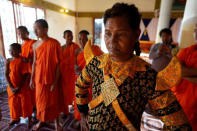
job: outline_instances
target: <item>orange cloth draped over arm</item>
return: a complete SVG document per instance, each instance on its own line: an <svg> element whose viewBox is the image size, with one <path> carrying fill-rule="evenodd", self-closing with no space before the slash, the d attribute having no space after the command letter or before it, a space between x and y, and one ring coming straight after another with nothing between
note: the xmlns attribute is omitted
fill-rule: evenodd
<svg viewBox="0 0 197 131"><path fill-rule="evenodd" d="M33 59L33 45L36 41L37 40L28 39L30 40L26 40L23 44L21 50L22 48L21 52L21 56L29 59L32 61ZM31 69L32 67L32 63L33 62L29 63L29 67L27 67Z"/></svg>
<svg viewBox="0 0 197 131"><path fill-rule="evenodd" d="M22 48L21 56L28 58L33 59L33 45L35 41L36 43L36 40L28 39L30 40L27 40L23 43Z"/></svg>
<svg viewBox="0 0 197 131"><path fill-rule="evenodd" d="M30 59L31 62L28 62L27 66L25 67L30 68L28 69L32 71L32 67L33 57L33 45L36 41L37 40L29 39L25 41L22 46L21 51L21 55L22 57ZM31 92L31 95L32 99L31 97L34 107L35 105L35 90L31 90L32 94ZM28 77L27 81L29 84L31 75L31 73Z"/></svg>
<svg viewBox="0 0 197 131"><path fill-rule="evenodd" d="M85 67L86 63L84 56L84 52L80 52L77 57L77 64L80 68L81 70ZM95 56L99 56L103 54L104 54L100 48L101 47L95 46L97 45L92 45L91 47L93 51ZM74 113L76 121L77 120L81 120L80 116L80 112L79 114L76 102L76 97L74 97L74 107L75 113ZM89 101L93 100L92 99L92 91L90 87L89 89ZM76 74L75 78L75 82L76 81L78 76Z"/></svg>
<svg viewBox="0 0 197 131"><path fill-rule="evenodd" d="M38 47L36 49L35 72L35 77L34 82L35 80L36 94L36 103L37 115L37 119L41 120L42 122L55 120L59 115L60 110L59 109L59 89L57 85L53 91L51 91L51 87L55 80L56 75L56 71L61 60L61 50L60 43L56 40L52 38L50 38L46 40Z"/></svg>
<svg viewBox="0 0 197 131"><path fill-rule="evenodd" d="M27 66L27 63L23 63L22 58L23 57L19 57L10 62L9 67L10 72L9 75L10 80L15 89L16 88L20 87L20 89L17 93L13 94L13 93L9 87L7 88L8 96L9 97L8 100L10 111L11 118L14 120L19 120L21 116L25 118L27 117L31 117L33 110L33 106L31 100L31 93L29 89L29 84L26 80L25 82L24 80L26 76L25 75L31 72L27 69L29 68L23 68ZM24 81L24 84L23 82Z"/></svg>
<svg viewBox="0 0 197 131"><path fill-rule="evenodd" d="M174 88L172 89L178 100L185 112L191 125L193 129L193 131L197 131L197 84L195 84L183 78L179 84ZM187 48L185 48L180 51L177 56L178 56L179 60L183 63L188 67L195 68L197 68L197 44L194 45Z"/></svg>

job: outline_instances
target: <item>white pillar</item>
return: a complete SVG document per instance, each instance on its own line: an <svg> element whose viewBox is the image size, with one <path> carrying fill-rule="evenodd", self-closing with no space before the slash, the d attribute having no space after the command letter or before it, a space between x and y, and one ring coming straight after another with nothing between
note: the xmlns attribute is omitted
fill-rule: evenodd
<svg viewBox="0 0 197 131"><path fill-rule="evenodd" d="M160 12L158 24L156 38L156 43L161 42L161 40L159 34L160 30L164 28L168 28L169 26L170 19L172 6L174 0L161 0L161 3Z"/></svg>
<svg viewBox="0 0 197 131"><path fill-rule="evenodd" d="M197 4L197 0L187 0L186 3L184 14L184 15L181 26L179 38L179 45L182 49L183 48L187 47L195 43L194 37L193 34L194 26L197 22L197 7L196 9Z"/></svg>

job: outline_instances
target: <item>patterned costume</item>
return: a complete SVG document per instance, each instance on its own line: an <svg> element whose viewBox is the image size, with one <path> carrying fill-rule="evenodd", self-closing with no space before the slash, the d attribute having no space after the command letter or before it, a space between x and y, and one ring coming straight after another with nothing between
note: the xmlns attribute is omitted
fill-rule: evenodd
<svg viewBox="0 0 197 131"><path fill-rule="evenodd" d="M131 59L124 63L113 61L107 53L101 56L95 57L91 54L85 56L86 60L86 65L78 79L76 83L75 92L76 97L76 101L78 108L79 112L88 112L88 122L89 130L128 130L132 131L136 130L140 130L141 117L147 103L149 103L152 108L164 123L165 125L164 130L170 130L170 131L179 129L186 130L192 130L183 111L176 98L173 94L170 89L166 89L162 86L158 85L162 83L166 86L172 86L177 83L180 79L180 70L174 71L173 76L177 76L173 80L165 82L166 77L161 77L166 75L165 70L157 75L157 72L152 69L149 64L144 61L137 56L133 56ZM92 83L92 93L93 99L88 105L88 88ZM178 61L176 58L172 60L173 64L170 65L167 70L179 67Z"/></svg>

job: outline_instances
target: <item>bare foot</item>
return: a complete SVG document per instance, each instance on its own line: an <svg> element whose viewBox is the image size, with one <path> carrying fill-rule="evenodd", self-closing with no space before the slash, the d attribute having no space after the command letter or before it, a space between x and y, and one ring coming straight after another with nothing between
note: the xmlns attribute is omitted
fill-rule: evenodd
<svg viewBox="0 0 197 131"><path fill-rule="evenodd" d="M62 127L60 125L58 117L55 121L55 130L58 131L62 131Z"/></svg>
<svg viewBox="0 0 197 131"><path fill-rule="evenodd" d="M73 128L75 129L79 129L80 131L80 122L79 121L75 121L77 122L73 123Z"/></svg>
<svg viewBox="0 0 197 131"><path fill-rule="evenodd" d="M62 127L59 125L58 124L55 128L57 128L54 130L58 131L62 131Z"/></svg>
<svg viewBox="0 0 197 131"><path fill-rule="evenodd" d="M34 125L32 130L34 131L38 131L44 124L43 122L39 121L35 126Z"/></svg>
<svg viewBox="0 0 197 131"><path fill-rule="evenodd" d="M9 122L9 126L11 126L15 124L17 124L21 121L19 120L12 120Z"/></svg>

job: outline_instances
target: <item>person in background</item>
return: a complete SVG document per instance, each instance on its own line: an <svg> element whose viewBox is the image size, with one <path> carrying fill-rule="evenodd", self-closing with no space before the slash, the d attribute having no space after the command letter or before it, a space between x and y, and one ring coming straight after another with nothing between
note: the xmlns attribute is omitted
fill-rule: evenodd
<svg viewBox="0 0 197 131"><path fill-rule="evenodd" d="M6 90L7 84L5 77L5 60L0 54L0 92L4 92ZM1 109L0 110L0 121L2 117Z"/></svg>
<svg viewBox="0 0 197 131"><path fill-rule="evenodd" d="M170 29L166 28L165 28L160 31L160 36L162 40L162 43L159 43L152 45L149 56L149 59L153 60L152 61L152 66L150 66L158 72L164 69L169 63L172 58L171 50L177 46L173 45L172 44L172 33Z"/></svg>
<svg viewBox="0 0 197 131"><path fill-rule="evenodd" d="M8 100L10 112L11 119L12 119L9 124L10 126L16 124L18 124L20 121L20 117L26 118L27 117L28 117L29 124L28 122L29 128L31 125L31 118L33 111L33 104L31 100L31 92L29 89L29 82L27 82L28 77L27 77L31 72L32 71L27 68L25 68L27 65L27 63L24 63L21 54L21 45L17 43L14 43L10 45L10 49L9 50L12 57L12 58L7 60L6 65L6 79L8 83L8 89L7 87L8 96Z"/></svg>
<svg viewBox="0 0 197 131"><path fill-rule="evenodd" d="M134 46L134 50L136 55L139 56L140 56L141 52L140 45L139 41L137 41Z"/></svg>
<svg viewBox="0 0 197 131"><path fill-rule="evenodd" d="M62 61L60 65L61 73L61 82L60 82L62 90L63 90L63 105L62 110L65 115L67 115L69 111L68 108L69 104L72 107L74 100L74 96L75 78L75 62L76 60L75 53L77 49L80 49L79 45L73 42L73 35L72 31L68 30L65 30L63 34L64 39L66 40L66 45L65 43L62 47L62 57L63 57Z"/></svg>
<svg viewBox="0 0 197 131"><path fill-rule="evenodd" d="M7 82L5 76L5 58L4 60L3 56L0 55L0 93L5 91L7 86ZM0 109L0 122L2 118L1 108Z"/></svg>
<svg viewBox="0 0 197 131"><path fill-rule="evenodd" d="M0 55L0 92L2 92L6 91L7 86L7 82L5 78L5 61L4 57Z"/></svg>
<svg viewBox="0 0 197 131"><path fill-rule="evenodd" d="M178 100L180 104L183 108L185 112L192 127L193 131L197 131L197 80L194 76L190 77L186 76L188 77L184 77L176 87L172 89ZM177 56L182 63L191 68L191 71L193 68L197 68L197 44L196 42L195 44L189 47L182 49L178 52ZM194 38L197 43L197 25L197 23L194 28ZM191 74L190 72L191 75L195 73L195 70L193 70Z"/></svg>
<svg viewBox="0 0 197 131"><path fill-rule="evenodd" d="M81 30L78 35L79 41L79 45L80 43L81 48L76 50L76 55L75 70L76 80L77 78L81 73L86 64L86 62L84 56L84 48L86 45L88 41L88 38L89 32L85 30ZM95 45L91 45L91 47L95 55L95 56L99 56L103 54L104 54L101 49L97 46ZM74 98L75 102L74 100L75 118L77 120L81 120L80 115L80 113L79 113L77 108L75 96ZM90 87L89 89L89 101L91 100L92 96L92 91Z"/></svg>
<svg viewBox="0 0 197 131"><path fill-rule="evenodd" d="M32 71L33 55L33 44L37 41L33 39L30 39L29 36L29 32L27 28L28 27L23 26L19 26L17 29L17 33L20 38L21 39L23 43L22 42L21 53L22 58L23 56L23 60L26 64L27 62L27 66L23 68L28 68ZM33 117L35 121L36 118L36 110L35 95L35 89L34 89L31 90L30 87L29 88L31 91L31 97L30 95L31 99L31 100L33 104L33 111L34 109ZM30 73L28 77L27 82L30 83L31 73Z"/></svg>
<svg viewBox="0 0 197 131"><path fill-rule="evenodd" d="M48 24L46 20L42 19L39 19L35 21L34 26L34 31L36 35L39 39L34 45L33 48L34 52L34 56L32 70L32 74L30 84L32 89L33 88L35 87L36 93L36 108L37 114L36 118L40 121L33 127L33 130L38 130L46 123L44 122L49 122L54 121L55 123L55 129L56 131L60 131L61 127L59 123L60 106L59 83L60 71L61 51L61 47L59 42L55 39L48 36Z"/></svg>

